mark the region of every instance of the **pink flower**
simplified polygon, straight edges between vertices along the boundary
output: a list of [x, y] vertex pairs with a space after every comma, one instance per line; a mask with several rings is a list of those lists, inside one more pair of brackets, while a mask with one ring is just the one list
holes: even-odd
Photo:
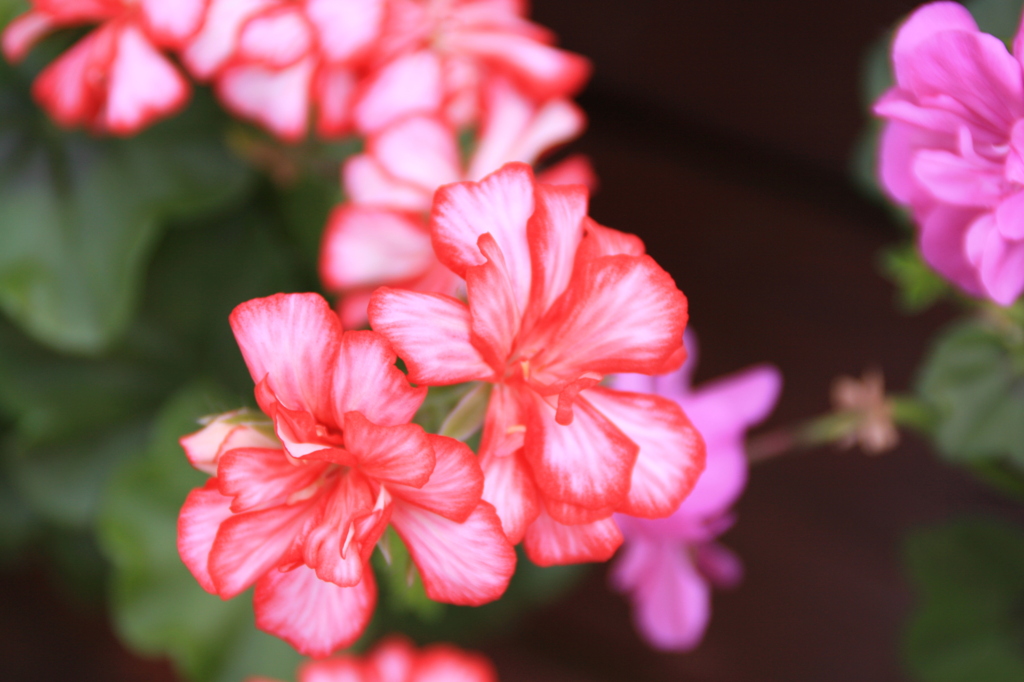
[[34, 0], [32, 9], [11, 23], [3, 33], [3, 52], [10, 62], [20, 61], [41, 38], [56, 29], [96, 23], [100, 25], [44, 70], [34, 83], [33, 96], [60, 125], [67, 127], [83, 126], [100, 133], [132, 135], [159, 119], [174, 114], [184, 107], [190, 95], [190, 86], [174, 65], [159, 49], [165, 47], [179, 48], [199, 26], [206, 8], [206, 0], [183, 0], [172, 2], [161, 0]]
[[364, 630], [377, 600], [374, 576], [366, 562], [389, 522], [406, 544], [430, 598], [454, 604], [477, 605], [499, 598], [513, 573], [516, 559], [492, 506], [480, 500], [484, 478], [472, 452], [458, 441], [425, 433], [420, 427], [408, 423], [425, 396], [425, 389], [412, 388], [394, 364], [395, 356], [385, 339], [372, 332], [342, 332], [339, 320], [322, 298], [313, 294], [278, 295], [241, 304], [231, 315], [231, 325], [256, 385], [257, 402], [272, 421], [263, 425], [237, 413], [212, 420], [203, 430], [181, 440], [191, 461], [202, 470], [215, 470], [215, 477], [188, 496], [179, 519], [179, 553], [203, 588], [227, 600], [255, 584], [256, 625], [286, 640], [306, 655], [323, 656], [354, 641]]
[[372, 327], [387, 337], [408, 366], [411, 380], [420, 385], [442, 385], [481, 380], [491, 385], [480, 459], [486, 478], [484, 498], [496, 506], [506, 534], [514, 544], [524, 539], [529, 556], [540, 565], [609, 559], [622, 540], [612, 516], [615, 510], [649, 518], [671, 515], [692, 487], [703, 466], [703, 443], [677, 404], [661, 397], [620, 392], [597, 385], [605, 374], [616, 372], [658, 373], [683, 360], [682, 333], [687, 320], [686, 300], [671, 278], [644, 251], [638, 238], [600, 226], [588, 218], [586, 188], [538, 184], [525, 164], [509, 164], [481, 181], [452, 184], [437, 191], [431, 219], [431, 237], [439, 260], [466, 280], [468, 304], [444, 295], [381, 288], [372, 296], [369, 312]]
[[[382, 285], [455, 295], [463, 281], [440, 263], [434, 255], [425, 218], [438, 186], [461, 180], [478, 180], [510, 160], [533, 163], [546, 151], [579, 135], [586, 123], [581, 110], [566, 100], [553, 100], [539, 106], [525, 97], [506, 79], [497, 79], [489, 86], [481, 135], [467, 164], [462, 161], [457, 130], [437, 116], [417, 115], [402, 119], [367, 139], [367, 152], [351, 158], [344, 167], [345, 189], [352, 202], [338, 207], [329, 220], [321, 250], [320, 271], [326, 289], [343, 293], [340, 311], [346, 327], [358, 327], [366, 322], [366, 307], [373, 290]], [[594, 182], [588, 161], [574, 157], [550, 169], [560, 184]]]
[[[497, 676], [493, 666], [487, 659], [478, 654], [466, 652], [448, 644], [436, 644], [417, 650], [405, 638], [392, 636], [377, 645], [369, 654], [359, 657], [349, 655], [305, 664], [299, 669], [298, 682], [497, 682]], [[249, 682], [272, 682], [251, 679]]]
[[376, 52], [376, 66], [360, 93], [354, 112], [356, 127], [363, 132], [374, 132], [412, 113], [438, 113], [453, 126], [464, 126], [478, 120], [481, 94], [494, 77], [501, 75], [511, 79], [533, 100], [540, 102], [573, 95], [582, 87], [589, 75], [589, 63], [582, 57], [552, 47], [553, 37], [550, 32], [524, 18], [526, 7], [522, 0], [390, 0], [387, 22]]
[[298, 141], [306, 136], [310, 112], [315, 106], [317, 113], [317, 133], [325, 137], [339, 136], [349, 131], [351, 102], [358, 79], [357, 72], [379, 37], [385, 10], [385, 0], [211, 0], [208, 17], [202, 28], [183, 52], [183, 59], [195, 76], [201, 79], [213, 79], [219, 98], [235, 115], [255, 121], [286, 141]]
[[941, 274], [972, 295], [984, 296], [1004, 306], [1013, 303], [1024, 290], [1024, 127], [1024, 85], [1021, 62], [1024, 57], [1024, 35], [1018, 32], [1012, 56], [999, 39], [979, 31], [968, 10], [954, 2], [936, 2], [919, 8], [900, 28], [891, 51], [897, 84], [875, 104], [875, 113], [888, 120], [882, 137], [880, 174], [884, 185], [895, 200], [910, 207], [920, 228], [920, 247], [926, 260]]
[[[699, 645], [710, 616], [710, 585], [730, 587], [738, 583], [743, 573], [739, 559], [729, 550], [713, 541], [732, 524], [730, 510], [745, 486], [748, 471], [743, 439], [746, 429], [768, 417], [781, 390], [781, 376], [776, 368], [764, 364], [714, 381], [692, 391], [689, 386], [695, 359], [693, 354], [682, 369], [656, 378], [633, 374], [617, 375], [612, 384], [619, 389], [659, 395], [679, 403], [702, 434], [707, 446], [707, 467], [689, 496], [669, 518], [649, 520], [620, 515], [615, 517], [626, 539], [622, 551], [612, 569], [611, 580], [615, 588], [632, 595], [636, 625], [646, 640], [654, 647], [665, 650], [689, 650]], [[686, 346], [693, 351], [693, 340], [688, 337]]]

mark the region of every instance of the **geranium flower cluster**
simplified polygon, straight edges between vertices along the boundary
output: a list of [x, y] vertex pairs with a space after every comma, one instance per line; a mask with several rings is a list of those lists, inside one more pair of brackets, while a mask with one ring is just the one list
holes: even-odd
[[305, 137], [312, 119], [320, 136], [375, 132], [410, 114], [427, 114], [458, 128], [478, 121], [485, 92], [496, 78], [507, 79], [526, 99], [538, 105], [571, 95], [583, 85], [590, 71], [586, 59], [554, 48], [552, 34], [524, 18], [525, 6], [518, 0], [174, 0], [32, 0], [32, 9], [11, 23], [3, 35], [4, 55], [13, 62], [22, 59], [40, 38], [58, 29], [87, 25], [98, 27], [51, 64], [38, 78], [34, 91], [39, 103], [63, 126], [83, 126], [99, 132], [130, 135], [183, 108], [191, 87], [172, 57], [198, 82], [211, 83], [224, 105], [236, 115], [253, 120], [289, 142]]
[[[440, 263], [465, 283], [466, 302], [448, 295], [382, 287], [371, 296], [369, 315], [374, 331], [343, 331], [339, 318], [317, 294], [282, 294], [241, 304], [231, 316], [231, 325], [253, 378], [264, 423], [247, 413], [224, 414], [181, 441], [192, 464], [214, 476], [188, 497], [179, 521], [179, 551], [203, 588], [229, 599], [254, 584], [257, 625], [317, 657], [354, 641], [366, 626], [375, 602], [374, 577], [366, 561], [389, 523], [408, 547], [430, 599], [474, 606], [500, 597], [515, 568], [513, 545], [523, 541], [529, 558], [541, 565], [608, 560], [623, 541], [614, 513], [653, 519], [671, 515], [694, 486], [704, 466], [704, 443], [676, 401], [602, 386], [603, 376], [616, 372], [656, 374], [678, 367], [685, 358], [686, 299], [637, 238], [599, 225], [587, 217], [586, 187], [538, 183], [528, 165], [512, 163], [479, 182], [454, 183], [438, 189], [430, 217], [430, 237]], [[428, 433], [410, 422], [430, 387], [478, 381], [469, 397], [486, 403], [479, 457], [458, 440]], [[408, 377], [395, 366], [397, 352], [408, 369]]]
[[980, 31], [967, 9], [955, 2], [935, 2], [919, 8], [899, 29], [891, 50], [896, 84], [875, 103], [875, 113], [887, 120], [881, 141], [880, 176], [893, 199], [909, 207], [920, 229], [919, 240], [923, 256], [936, 270], [967, 293], [1010, 306], [1024, 291], [1024, 71], [1024, 35], [1017, 33], [1011, 54], [1000, 39]]

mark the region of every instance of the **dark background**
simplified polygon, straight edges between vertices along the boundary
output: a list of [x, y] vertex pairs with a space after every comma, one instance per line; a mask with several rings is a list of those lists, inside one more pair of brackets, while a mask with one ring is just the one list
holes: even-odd
[[[866, 121], [859, 98], [859, 71], [865, 49], [914, 6], [913, 2], [790, 0], [547, 0], [535, 2], [534, 18], [558, 33], [563, 45], [593, 59], [596, 77], [580, 101], [591, 117], [590, 131], [574, 148], [591, 155], [603, 184], [590, 213], [603, 224], [637, 233], [690, 298], [692, 321], [701, 338], [700, 380], [766, 360], [779, 365], [786, 378], [784, 393], [769, 429], [827, 410], [828, 387], [834, 375], [880, 367], [895, 390], [908, 389], [931, 335], [953, 314], [944, 308], [911, 318], [895, 310], [893, 287], [878, 275], [877, 251], [901, 235], [882, 208], [857, 192], [847, 178], [851, 147]], [[527, 618], [517, 631], [480, 647], [495, 659], [503, 682], [669, 680], [732, 682], [902, 681], [898, 638], [914, 599], [901, 571], [900, 545], [909, 530], [972, 510], [1003, 509], [1004, 502], [931, 454], [925, 444], [909, 437], [896, 451], [878, 458], [826, 448], [758, 465], [738, 510], [739, 522], [724, 540], [744, 558], [748, 578], [737, 591], [715, 594], [713, 621], [702, 648], [688, 655], [652, 653], [632, 631], [627, 603], [606, 589], [603, 567], [564, 599]], [[0, 657], [19, 680], [172, 680], [168, 664], [138, 660], [119, 648], [99, 609], [69, 604], [37, 566], [27, 565], [0, 575]]]

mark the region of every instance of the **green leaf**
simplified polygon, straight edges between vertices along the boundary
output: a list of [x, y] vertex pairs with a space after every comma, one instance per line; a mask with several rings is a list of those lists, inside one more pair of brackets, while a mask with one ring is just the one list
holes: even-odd
[[0, 214], [0, 306], [31, 335], [51, 347], [72, 353], [95, 354], [107, 348], [129, 325], [146, 265], [167, 222], [216, 210], [240, 198], [252, 176], [244, 164], [229, 154], [220, 140], [220, 115], [208, 96], [198, 94], [189, 110], [130, 139], [97, 139], [81, 133], [59, 131], [27, 100], [27, 83], [11, 68], [0, 64]]
[[911, 242], [902, 245], [891, 247], [882, 252], [881, 265], [884, 274], [899, 288], [899, 303], [905, 311], [912, 313], [924, 311], [951, 292], [949, 284], [928, 265], [924, 261], [915, 245]]
[[1007, 338], [985, 323], [978, 321], [970, 321], [956, 325], [941, 335], [925, 363], [918, 386], [919, 396], [933, 408], [937, 417], [935, 441], [941, 453], [950, 460], [964, 463], [1007, 458], [1018, 467], [1024, 468], [1024, 374], [1020, 348], [1009, 345]]
[[198, 428], [197, 420], [229, 399], [221, 390], [197, 384], [183, 390], [170, 400], [160, 415], [145, 457], [125, 464], [113, 480], [99, 518], [98, 529], [101, 547], [113, 566], [111, 601], [114, 623], [122, 639], [142, 654], [170, 657], [182, 674], [198, 682], [238, 682], [254, 674], [291, 678], [300, 658], [285, 642], [255, 630], [250, 592], [226, 602], [204, 591], [181, 562], [176, 547], [178, 513], [190, 489], [202, 485], [207, 477], [190, 468], [177, 438]]
[[1024, 679], [1024, 532], [999, 520], [959, 520], [946, 526], [918, 533], [910, 538], [906, 546], [906, 563], [918, 597], [918, 605], [907, 630], [904, 649], [908, 666], [916, 678], [924, 682], [1017, 682]]

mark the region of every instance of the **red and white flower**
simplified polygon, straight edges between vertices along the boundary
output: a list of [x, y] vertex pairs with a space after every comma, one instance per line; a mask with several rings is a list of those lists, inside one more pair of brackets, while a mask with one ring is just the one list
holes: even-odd
[[207, 21], [183, 52], [183, 61], [198, 79], [213, 80], [220, 100], [236, 115], [256, 121], [284, 140], [297, 141], [305, 137], [311, 110], [316, 109], [316, 133], [325, 137], [339, 136], [349, 131], [351, 103], [358, 79], [357, 69], [368, 56], [379, 36], [385, 12], [385, 0], [211, 0]]
[[[401, 637], [391, 636], [379, 644], [366, 656], [345, 655], [321, 661], [307, 663], [299, 669], [298, 682], [497, 682], [497, 676], [492, 664], [481, 655], [464, 651], [448, 644], [436, 644], [418, 650], [407, 640]], [[271, 682], [252, 678], [249, 682]]]
[[394, 362], [396, 357], [385, 339], [374, 332], [345, 332], [325, 301], [315, 294], [278, 295], [241, 304], [231, 315], [231, 325], [255, 382], [258, 405], [272, 419], [272, 431], [234, 415], [212, 421], [200, 432], [182, 440], [191, 461], [216, 476], [189, 495], [179, 518], [179, 553], [203, 588], [227, 600], [255, 584], [256, 625], [290, 642], [305, 655], [323, 656], [354, 641], [367, 625], [376, 601], [375, 577], [366, 562], [389, 523], [406, 544], [432, 600], [476, 606], [501, 596], [514, 570], [515, 556], [493, 507], [480, 499], [484, 480], [474, 454], [459, 441], [425, 433], [421, 427], [408, 423], [424, 398], [426, 389], [411, 387]]
[[533, 100], [541, 102], [573, 95], [581, 88], [589, 76], [590, 66], [585, 58], [553, 47], [554, 35], [525, 18], [526, 3], [521, 0], [390, 0], [386, 25], [375, 53], [375, 67], [361, 91], [354, 112], [356, 127], [363, 132], [377, 131], [412, 113], [439, 113], [450, 125], [461, 126], [478, 121], [481, 92], [497, 76], [509, 77]]
[[163, 48], [180, 48], [201, 25], [208, 0], [33, 0], [32, 9], [12, 22], [3, 33], [3, 50], [8, 61], [20, 61], [40, 39], [54, 30], [86, 24], [99, 24], [98, 28], [83, 38], [42, 72], [34, 83], [33, 96], [61, 126], [86, 127], [97, 132], [131, 136], [159, 119], [172, 115], [184, 107], [190, 96], [190, 85], [177, 68], [162, 52]]
[[621, 372], [657, 374], [679, 366], [685, 357], [682, 338], [687, 319], [686, 300], [669, 275], [645, 254], [640, 239], [599, 225], [588, 218], [586, 188], [540, 184], [525, 164], [509, 164], [481, 181], [452, 184], [438, 190], [431, 218], [431, 236], [439, 260], [466, 280], [468, 304], [444, 295], [381, 288], [372, 297], [368, 314], [373, 328], [387, 337], [406, 363], [411, 381], [423, 386], [479, 381], [492, 384], [480, 453], [486, 479], [484, 498], [496, 506], [506, 534], [514, 544], [523, 539], [532, 560], [543, 565], [608, 559], [623, 540], [611, 515], [617, 511], [645, 518], [667, 517], [678, 507], [696, 481], [704, 465], [704, 442], [676, 403], [661, 397], [616, 391], [599, 385], [605, 374]]
[[[351, 202], [336, 208], [328, 223], [321, 250], [320, 273], [326, 288], [343, 294], [339, 310], [347, 328], [365, 324], [368, 299], [377, 286], [388, 285], [419, 291], [455, 294], [463, 281], [438, 261], [434, 254], [425, 217], [439, 186], [461, 180], [479, 180], [508, 161], [533, 163], [547, 151], [580, 135], [586, 122], [583, 113], [568, 100], [553, 100], [539, 106], [520, 93], [509, 81], [500, 78], [490, 85], [480, 136], [472, 157], [463, 162], [457, 130], [438, 116], [413, 115], [369, 137], [366, 152], [350, 158], [344, 169], [345, 190]], [[586, 158], [572, 157], [547, 171], [560, 183], [594, 184], [594, 175]]]

